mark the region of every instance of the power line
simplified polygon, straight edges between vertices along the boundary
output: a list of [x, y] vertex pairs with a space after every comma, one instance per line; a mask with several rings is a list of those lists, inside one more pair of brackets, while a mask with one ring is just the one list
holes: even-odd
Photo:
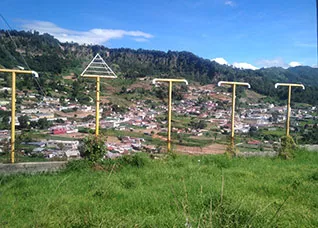
[[[9, 23], [7, 21], [1, 13], [0, 16], [9, 29], [8, 31], [7, 29], [7, 32], [10, 38], [13, 43], [15, 48], [18, 49], [18, 47], [16, 43], [12, 37], [10, 31], [11, 30], [13, 30]], [[33, 79], [34, 79], [42, 94], [42, 95], [46, 97], [46, 93], [45, 92], [41, 86], [38, 80], [36, 79], [38, 78], [33, 77]], [[27, 62], [21, 52], [19, 52], [20, 55], [24, 63], [27, 68], [27, 69], [31, 70]]]
[[[8, 31], [7, 29], [7, 32], [14, 45], [17, 50], [18, 48], [16, 42], [14, 40], [11, 35], [10, 30], [14, 30], [12, 28], [7, 21], [3, 16], [1, 13], [0, 16], [9, 29]], [[30, 68], [22, 54], [23, 53], [20, 53], [21, 57], [22, 58], [24, 63], [27, 68], [27, 69], [31, 69]]]
[[[8, 28], [7, 32], [10, 38], [10, 39], [13, 43], [15, 48], [18, 49], [18, 47], [10, 32], [10, 30], [13, 30], [9, 23], [7, 21], [1, 13], [0, 16]], [[43, 97], [46, 97], [47, 95], [46, 93], [40, 84], [36, 77], [32, 77], [33, 79], [36, 83], [41, 92]], [[20, 55], [23, 60], [24, 63], [27, 68], [27, 69], [31, 70], [31, 69], [28, 64], [21, 52], [19, 52]], [[54, 110], [54, 106], [53, 108], [49, 103], [49, 108], [52, 110]], [[17, 62], [19, 61], [15, 58]]]

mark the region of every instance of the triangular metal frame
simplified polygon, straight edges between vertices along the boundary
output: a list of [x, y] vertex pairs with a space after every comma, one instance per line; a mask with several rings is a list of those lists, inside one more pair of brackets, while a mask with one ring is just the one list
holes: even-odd
[[93, 77], [112, 78], [117, 78], [117, 76], [98, 53], [96, 55], [93, 59], [81, 74], [81, 76], [86, 77]]

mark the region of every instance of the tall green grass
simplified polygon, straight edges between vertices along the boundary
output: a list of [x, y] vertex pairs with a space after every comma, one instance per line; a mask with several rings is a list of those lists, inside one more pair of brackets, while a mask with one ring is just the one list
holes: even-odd
[[74, 227], [167, 227], [318, 227], [318, 168], [318, 154], [304, 151], [298, 151], [294, 160], [285, 161], [280, 159], [260, 158], [237, 158], [229, 160], [224, 155], [194, 156], [167, 156], [160, 159], [151, 159], [145, 154], [139, 154], [133, 157], [126, 157], [116, 160], [109, 160], [97, 165], [83, 161], [77, 161], [69, 163], [66, 169], [58, 173], [29, 175], [0, 176], [0, 227], [55, 227], [59, 226]]

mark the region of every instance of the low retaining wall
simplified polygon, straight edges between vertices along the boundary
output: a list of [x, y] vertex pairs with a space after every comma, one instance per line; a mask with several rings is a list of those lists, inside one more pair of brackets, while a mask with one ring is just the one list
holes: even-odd
[[309, 151], [311, 151], [318, 152], [318, 145], [316, 144], [311, 144], [313, 145], [307, 144], [306, 145], [302, 145], [299, 147], [307, 149]]
[[257, 157], [255, 156], [262, 157], [274, 157], [278, 156], [278, 152], [272, 151], [267, 151], [265, 152], [241, 152], [237, 155], [240, 157]]
[[30, 173], [47, 172], [51, 172], [56, 171], [64, 167], [67, 162], [68, 161], [57, 161], [55, 162], [28, 162], [24, 163], [6, 164], [0, 164], [0, 174], [5, 174], [24, 173]]

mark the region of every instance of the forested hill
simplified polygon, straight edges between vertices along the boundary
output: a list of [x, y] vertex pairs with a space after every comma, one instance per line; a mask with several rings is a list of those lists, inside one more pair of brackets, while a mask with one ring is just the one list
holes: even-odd
[[312, 104], [318, 104], [318, 69], [303, 66], [285, 69], [276, 67], [257, 70], [247, 70], [237, 69], [230, 66], [222, 65], [210, 60], [201, 58], [189, 52], [143, 50], [141, 49], [135, 50], [123, 48], [116, 49], [112, 49], [97, 45], [81, 45], [74, 43], [62, 43], [48, 34], [41, 35], [37, 32], [13, 31], [9, 31], [17, 46], [13, 43], [6, 31], [0, 30], [0, 67], [12, 68], [18, 65], [25, 66], [21, 54], [24, 56], [30, 68], [39, 72], [43, 75], [59, 75], [71, 72], [79, 73], [88, 62], [96, 53], [100, 53], [101, 55], [110, 66], [119, 76], [130, 78], [147, 76], [158, 77], [180, 77], [199, 82], [203, 84], [211, 83], [215, 83], [220, 80], [236, 80], [248, 82], [251, 84], [253, 90], [265, 95], [274, 96], [282, 98], [286, 98], [287, 94], [284, 89], [274, 89], [274, 83], [279, 82], [285, 82], [302, 83], [306, 86], [306, 90], [295, 89], [293, 100], [299, 102], [304, 102]]

